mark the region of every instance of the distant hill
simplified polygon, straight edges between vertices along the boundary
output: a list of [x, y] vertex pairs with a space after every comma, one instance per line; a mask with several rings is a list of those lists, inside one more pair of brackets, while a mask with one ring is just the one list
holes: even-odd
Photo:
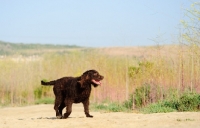
[[26, 54], [24, 53], [28, 54], [28, 52], [35, 53], [33, 52], [34, 50], [37, 54], [39, 52], [37, 51], [53, 50], [69, 49], [80, 48], [81, 48], [81, 47], [74, 45], [61, 45], [45, 44], [32, 44], [16, 43], [12, 43], [8, 42], [0, 41], [0, 55], [4, 55], [21, 54]]
[[8, 42], [0, 41], [0, 48], [5, 47], [14, 49], [18, 50], [19, 49], [32, 49], [41, 48], [43, 49], [54, 48], [52, 49], [57, 48], [79, 48], [79, 46], [73, 45], [60, 45], [46, 44], [31, 44], [17, 43], [12, 43]]
[[[133, 56], [139, 58], [145, 58], [163, 56], [161, 57], [175, 58], [178, 56], [181, 50], [180, 46], [175, 44], [173, 45], [169, 45], [149, 46], [144, 46], [136, 47], [138, 46], [126, 47], [108, 47], [94, 48], [82, 47], [74, 45], [63, 45], [43, 44], [30, 44], [16, 43], [12, 43], [0, 41], [0, 55], [23, 55], [27, 56], [34, 55], [40, 55], [50, 53], [70, 53], [74, 51], [78, 51], [87, 52], [94, 52], [92, 51], [98, 52], [102, 54], [113, 56]], [[187, 52], [187, 47], [185, 46], [181, 48], [184, 50], [184, 54], [188, 53]]]

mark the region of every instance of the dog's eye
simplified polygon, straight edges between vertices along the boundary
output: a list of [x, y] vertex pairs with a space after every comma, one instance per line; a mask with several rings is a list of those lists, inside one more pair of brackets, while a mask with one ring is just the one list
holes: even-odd
[[97, 73], [92, 74], [95, 76], [96, 76], [99, 74]]

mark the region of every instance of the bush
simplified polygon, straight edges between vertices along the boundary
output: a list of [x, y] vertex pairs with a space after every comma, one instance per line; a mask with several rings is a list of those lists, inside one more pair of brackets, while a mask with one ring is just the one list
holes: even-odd
[[119, 112], [124, 111], [128, 112], [128, 111], [132, 110], [133, 100], [133, 94], [131, 95], [130, 96], [129, 100], [126, 101], [121, 104], [115, 102], [113, 103], [114, 102], [110, 103], [109, 101], [101, 103], [102, 104], [93, 104], [92, 108], [96, 110], [102, 110], [110, 112]]
[[[200, 94], [188, 92], [185, 92], [179, 99], [178, 95], [177, 97], [172, 97], [172, 99], [169, 99], [161, 101], [156, 103], [150, 104], [145, 107], [142, 108], [142, 106], [140, 107], [140, 111], [144, 113], [163, 113], [181, 111], [196, 111], [199, 109], [200, 111]], [[121, 104], [117, 103], [110, 103], [94, 104], [93, 107], [94, 109], [99, 110], [104, 110], [110, 112], [118, 112], [125, 111], [127, 112], [132, 110], [133, 100], [133, 95], [130, 95], [130, 99]], [[144, 88], [141, 88], [142, 92], [144, 91]], [[137, 93], [135, 94], [139, 94], [141, 93]], [[143, 102], [138, 102], [141, 103]], [[141, 99], [142, 101], [142, 98]]]
[[41, 99], [42, 95], [42, 87], [37, 87], [34, 91], [34, 95], [35, 99]]
[[172, 98], [174, 99], [166, 100], [162, 101], [157, 103], [151, 104], [150, 105], [146, 107], [141, 109], [141, 112], [148, 113], [152, 113], [165, 112], [182, 111], [197, 111], [199, 109], [200, 111], [199, 105], [200, 107], [200, 94], [199, 94], [192, 92], [185, 92], [180, 98], [176, 97]]
[[174, 112], [177, 110], [175, 109], [174, 109], [168, 106], [166, 106], [162, 103], [154, 103], [156, 104], [152, 104], [147, 107], [140, 109], [141, 112], [146, 113], [161, 113]]
[[107, 106], [103, 104], [96, 104], [94, 105], [95, 109], [100, 110], [106, 110], [107, 108]]
[[179, 100], [177, 99], [173, 100], [165, 100], [162, 102], [163, 106], [172, 108], [173, 109], [178, 110], [179, 104]]
[[131, 110], [133, 106], [133, 94], [131, 94], [128, 101], [127, 99], [123, 104], [123, 106], [127, 109]]
[[109, 103], [108, 109], [109, 111], [114, 112], [119, 112], [124, 111], [123, 105], [122, 107], [120, 104], [116, 103], [111, 103], [110, 105]]
[[144, 84], [146, 85], [142, 85], [141, 87], [136, 88], [134, 95], [135, 99], [134, 98], [135, 102], [135, 106], [138, 108], [145, 106], [148, 102], [149, 98], [150, 90], [150, 85]]
[[118, 112], [127, 111], [129, 110], [122, 105], [118, 103], [104, 103], [102, 104], [93, 104], [92, 108], [96, 110], [103, 110], [109, 112]]
[[200, 105], [200, 95], [196, 93], [189, 93], [191, 92], [187, 93], [187, 92], [183, 94], [180, 98], [179, 104], [178, 106], [178, 110], [181, 111], [195, 111], [197, 110], [199, 105]]
[[35, 99], [41, 99], [43, 97], [49, 96], [48, 95], [50, 92], [52, 87], [50, 86], [40, 86], [38, 87], [34, 90], [34, 95]]
[[35, 101], [35, 104], [54, 104], [54, 99], [52, 98], [41, 98], [43, 99], [39, 99]]

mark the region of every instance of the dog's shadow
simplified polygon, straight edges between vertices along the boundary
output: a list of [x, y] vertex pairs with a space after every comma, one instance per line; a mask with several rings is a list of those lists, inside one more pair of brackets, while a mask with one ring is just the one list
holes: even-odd
[[54, 117], [39, 117], [35, 119], [47, 119], [54, 120], [58, 120], [58, 118]]
[[[58, 119], [57, 117], [40, 117], [35, 119], [43, 119], [56, 120], [63, 120], [67, 118]], [[76, 117], [69, 117], [66, 119], [71, 119], [76, 118]], [[77, 117], [79, 118], [84, 118], [82, 117]]]
[[[50, 120], [57, 120], [57, 118], [55, 117], [39, 117], [37, 118], [31, 118], [28, 119], [34, 120], [49, 119]], [[28, 118], [20, 118], [17, 120], [27, 120]]]
[[[65, 120], [65, 118], [59, 119], [55, 117], [40, 117], [36, 118], [29, 118], [32, 120], [41, 120], [45, 119], [52, 120]], [[68, 117], [67, 119], [71, 119], [76, 118], [77, 117], [75, 117]], [[27, 119], [20, 118], [17, 120], [25, 120]], [[85, 118], [83, 117], [78, 117], [77, 118]]]

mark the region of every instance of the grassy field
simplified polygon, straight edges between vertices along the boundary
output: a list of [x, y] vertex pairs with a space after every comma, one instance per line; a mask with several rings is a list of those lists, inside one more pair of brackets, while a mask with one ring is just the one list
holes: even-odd
[[182, 94], [185, 92], [200, 94], [199, 78], [200, 74], [200, 62], [197, 54], [191, 51], [191, 47], [175, 45], [140, 47], [121, 47], [99, 48], [85, 48], [76, 46], [58, 45], [25, 44], [24, 44], [16, 44], [0, 42], [0, 72], [2, 77], [0, 79], [0, 105], [19, 105], [39, 103], [41, 102], [46, 103], [52, 103], [54, 97], [52, 87], [44, 87], [39, 84], [42, 79], [51, 80], [57, 79], [64, 76], [78, 76], [88, 69], [97, 69], [105, 78], [103, 81], [102, 86], [92, 90], [91, 102], [100, 103], [110, 102], [120, 104], [126, 104], [131, 100], [129, 108], [140, 108], [148, 105], [166, 100], [177, 99], [181, 98]]

